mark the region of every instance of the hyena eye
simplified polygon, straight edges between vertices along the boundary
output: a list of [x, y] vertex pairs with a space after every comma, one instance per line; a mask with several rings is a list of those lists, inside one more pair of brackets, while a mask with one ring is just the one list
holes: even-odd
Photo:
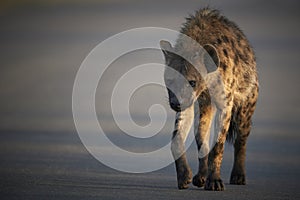
[[196, 81], [192, 80], [190, 82], [189, 80], [189, 84], [192, 85], [190, 86], [194, 88], [196, 85]]

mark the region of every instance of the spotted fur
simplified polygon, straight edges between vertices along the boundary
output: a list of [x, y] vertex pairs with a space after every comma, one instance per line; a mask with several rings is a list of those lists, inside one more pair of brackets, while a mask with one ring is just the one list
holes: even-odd
[[[195, 40], [205, 49], [217, 66], [216, 71], [210, 69], [204, 58], [200, 61], [206, 67], [208, 75], [204, 78], [199, 75], [196, 70], [197, 66], [193, 66], [182, 58], [171, 53], [171, 50], [191, 53], [195, 51], [193, 47], [185, 44], [185, 41], [179, 37], [175, 44], [174, 48], [166, 41], [161, 42], [161, 47], [165, 56], [166, 64], [182, 74], [193, 86], [193, 90], [192, 94], [186, 93], [188, 92], [175, 94], [169, 91], [169, 99], [171, 107], [177, 112], [177, 116], [181, 116], [185, 112], [190, 112], [195, 102], [199, 107], [199, 115], [192, 115], [198, 117], [197, 130], [195, 137], [199, 151], [208, 151], [208, 147], [206, 139], [211, 125], [213, 116], [218, 112], [220, 126], [217, 142], [207, 156], [199, 156], [199, 166], [198, 173], [193, 177], [192, 181], [194, 185], [200, 187], [204, 186], [205, 190], [224, 190], [224, 185], [220, 175], [220, 169], [223, 155], [225, 139], [234, 145], [234, 162], [230, 180], [230, 184], [235, 184], [242, 185], [246, 183], [245, 174], [245, 162], [246, 142], [251, 129], [251, 120], [257, 101], [259, 87], [254, 52], [246, 37], [236, 24], [221, 15], [219, 11], [203, 8], [187, 18], [181, 29], [181, 33], [186, 35]], [[172, 142], [172, 150], [176, 165], [178, 184], [178, 189], [185, 189], [191, 181], [191, 171], [187, 162], [184, 151], [184, 138], [187, 130], [179, 130], [176, 124]], [[165, 79], [167, 87], [175, 85], [176, 78], [170, 81], [169, 72], [166, 68], [165, 75]], [[190, 123], [193, 119], [189, 113], [190, 119], [177, 118], [177, 122]], [[178, 91], [186, 91], [181, 84], [177, 84]], [[218, 72], [220, 76], [214, 77], [214, 72]], [[222, 85], [223, 90], [219, 90], [219, 85]]]

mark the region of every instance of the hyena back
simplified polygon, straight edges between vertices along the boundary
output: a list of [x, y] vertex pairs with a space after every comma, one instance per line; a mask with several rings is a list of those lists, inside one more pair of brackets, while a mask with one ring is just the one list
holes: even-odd
[[[220, 175], [220, 168], [226, 139], [234, 144], [234, 162], [230, 180], [230, 184], [244, 185], [246, 183], [245, 178], [245, 163], [246, 141], [251, 129], [251, 119], [255, 108], [258, 95], [258, 82], [254, 52], [245, 36], [235, 23], [230, 21], [216, 10], [206, 8], [198, 11], [193, 15], [188, 18], [181, 28], [181, 33], [191, 38], [201, 45], [209, 55], [216, 67], [215, 70], [211, 65], [203, 53], [199, 53], [192, 45], [185, 44], [185, 40], [180, 37], [178, 38], [174, 47], [167, 41], [161, 41], [160, 45], [165, 57], [167, 67], [165, 71], [165, 82], [168, 89], [170, 107], [177, 112], [176, 116], [175, 129], [173, 133], [172, 145], [171, 149], [175, 160], [177, 174], [178, 188], [183, 189], [187, 188], [189, 183], [199, 187], [203, 186], [207, 190], [224, 190], [224, 185]], [[208, 149], [207, 135], [209, 134], [211, 123], [216, 113], [219, 113], [219, 130], [217, 142], [210, 152], [204, 156], [199, 156], [199, 167], [198, 172], [192, 179], [192, 173], [186, 159], [184, 144], [187, 132], [180, 128], [185, 124], [189, 124], [196, 116], [194, 107], [195, 103], [199, 108], [197, 130], [195, 134], [198, 150]], [[197, 54], [196, 59], [196, 64], [192, 64], [174, 52], [184, 52], [190, 55]], [[170, 68], [177, 71], [188, 81], [189, 85], [180, 82], [177, 76], [172, 75]], [[202, 77], [197, 69], [201, 66], [206, 68], [206, 78]], [[220, 75], [219, 78], [214, 78], [214, 82], [207, 83], [216, 71]], [[214, 99], [217, 95], [224, 103], [219, 105]], [[216, 89], [220, 84], [224, 88], [221, 92]], [[191, 87], [193, 92], [188, 92], [187, 87]], [[168, 88], [176, 87], [174, 91]], [[215, 94], [211, 93], [216, 90]]]

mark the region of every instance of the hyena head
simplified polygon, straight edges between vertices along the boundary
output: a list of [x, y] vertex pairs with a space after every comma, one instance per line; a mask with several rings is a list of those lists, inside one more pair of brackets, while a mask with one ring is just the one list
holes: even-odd
[[173, 48], [169, 42], [161, 40], [160, 46], [164, 55], [165, 59], [166, 66], [164, 74], [164, 78], [166, 86], [168, 91], [169, 101], [170, 106], [173, 110], [177, 112], [182, 111], [189, 107], [196, 101], [199, 96], [207, 87], [205, 79], [207, 75], [216, 71], [219, 64], [219, 58], [216, 50], [213, 46], [209, 44], [197, 49], [193, 48], [186, 49], [186, 48], [181, 49], [177, 47]]

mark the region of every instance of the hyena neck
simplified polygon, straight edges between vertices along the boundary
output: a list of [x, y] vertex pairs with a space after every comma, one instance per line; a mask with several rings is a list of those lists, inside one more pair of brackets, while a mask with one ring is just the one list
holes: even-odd
[[194, 123], [195, 115], [197, 115], [199, 109], [197, 109], [196, 102], [189, 107], [183, 111], [179, 112], [176, 113], [175, 130], [177, 130], [180, 134], [183, 140], [185, 141], [189, 132], [190, 132], [191, 128], [192, 127]]

